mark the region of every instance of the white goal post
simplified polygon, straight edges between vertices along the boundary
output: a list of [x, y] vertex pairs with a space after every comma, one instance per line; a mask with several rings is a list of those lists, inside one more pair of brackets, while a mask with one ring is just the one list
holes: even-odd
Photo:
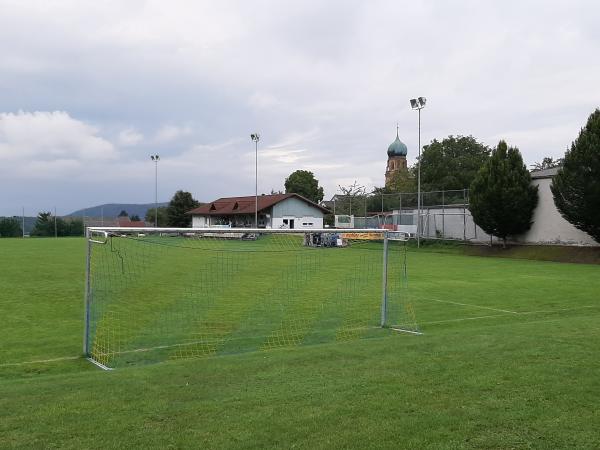
[[86, 230], [87, 247], [85, 297], [84, 355], [100, 367], [109, 368], [174, 359], [208, 356], [281, 348], [380, 336], [382, 327], [418, 333], [413, 307], [407, 292], [406, 246], [409, 236], [405, 233], [376, 229], [315, 229], [309, 230], [234, 228], [161, 228], [91, 227]]

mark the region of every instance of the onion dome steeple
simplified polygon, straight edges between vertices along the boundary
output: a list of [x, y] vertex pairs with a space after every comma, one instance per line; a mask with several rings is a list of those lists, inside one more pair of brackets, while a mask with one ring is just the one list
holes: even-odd
[[387, 151], [388, 157], [399, 156], [407, 156], [407, 147], [399, 138], [399, 128], [397, 125], [397, 134], [396, 138], [392, 144], [390, 144]]

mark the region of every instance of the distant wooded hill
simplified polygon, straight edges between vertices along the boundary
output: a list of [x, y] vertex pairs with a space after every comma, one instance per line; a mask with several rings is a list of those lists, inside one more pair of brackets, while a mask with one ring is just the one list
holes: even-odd
[[[143, 220], [148, 209], [156, 207], [154, 203], [148, 204], [105, 204], [82, 209], [75, 211], [67, 215], [67, 217], [71, 216], [80, 217], [98, 217], [115, 218], [119, 215], [121, 211], [126, 211], [129, 216], [137, 215]], [[167, 206], [168, 202], [158, 203], [159, 207]]]

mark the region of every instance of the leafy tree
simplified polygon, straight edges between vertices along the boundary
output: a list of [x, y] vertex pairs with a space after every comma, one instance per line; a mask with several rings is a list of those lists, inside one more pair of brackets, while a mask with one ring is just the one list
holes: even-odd
[[53, 216], [51, 212], [40, 212], [37, 217], [34, 227], [30, 234], [33, 236], [42, 236], [46, 237], [55, 236], [55, 225], [56, 227], [56, 236], [81, 236], [85, 233], [82, 219], [70, 219], [66, 220], [62, 218]]
[[191, 215], [185, 214], [189, 211], [199, 206], [200, 203], [192, 197], [191, 193], [178, 190], [174, 195], [167, 207], [167, 221], [169, 226], [176, 227], [187, 227], [191, 226], [192, 219]]
[[335, 196], [335, 208], [336, 214], [359, 215], [366, 215], [367, 205], [367, 193], [366, 188], [355, 180], [350, 186], [343, 186], [339, 185], [338, 187], [341, 192], [341, 194]]
[[54, 236], [55, 232], [54, 227], [54, 218], [51, 212], [40, 212], [37, 217], [33, 230], [31, 232], [31, 236]]
[[84, 234], [84, 224], [82, 219], [77, 218], [69, 220], [68, 225], [68, 236], [83, 236]]
[[18, 237], [22, 236], [22, 229], [21, 224], [19, 220], [15, 218], [0, 218], [0, 237]]
[[428, 145], [424, 145], [420, 160], [421, 166], [421, 184], [422, 190], [460, 190], [468, 188], [482, 166], [489, 159], [490, 149], [471, 136], [456, 136], [451, 135], [441, 141], [434, 140]]
[[123, 210], [122, 209], [118, 216], [119, 217], [128, 217], [128, 215], [127, 211]]
[[319, 186], [318, 180], [314, 176], [312, 172], [304, 170], [296, 170], [285, 179], [285, 193], [296, 193], [316, 203], [322, 201], [324, 194], [323, 188]]
[[130, 215], [130, 220], [133, 221], [140, 221], [140, 217], [137, 215], [132, 215], [131, 217]]
[[506, 142], [500, 141], [498, 145], [493, 151], [491, 157], [479, 171], [471, 184], [470, 199], [470, 210], [476, 223], [487, 233], [501, 238], [505, 248], [507, 236], [520, 234], [530, 229], [533, 212], [538, 202], [537, 186], [531, 186], [531, 177], [524, 164], [518, 148], [514, 147], [507, 147]]
[[576, 227], [592, 236], [595, 241], [600, 242], [600, 109], [596, 109], [589, 117], [585, 127], [580, 132], [579, 136], [572, 144], [570, 149], [566, 152], [562, 166], [552, 181], [551, 188], [556, 206], [562, 216]]
[[416, 165], [405, 171], [400, 171], [393, 174], [389, 183], [383, 188], [379, 188], [377, 189], [385, 191], [385, 193], [412, 192], [417, 192], [417, 181], [416, 170], [417, 172]]
[[562, 165], [563, 163], [563, 158], [554, 159], [551, 157], [544, 157], [542, 161], [541, 162], [537, 162], [532, 165], [531, 166], [533, 170], [543, 170], [558, 167]]
[[[167, 207], [158, 207], [157, 222], [157, 227], [164, 227], [168, 226], [168, 222]], [[145, 220], [146, 222], [154, 224], [155, 220], [155, 208], [151, 208], [146, 211]]]
[[352, 184], [348, 186], [344, 186], [338, 185], [338, 187], [342, 194], [340, 195], [351, 197], [363, 196], [366, 195], [366, 188], [362, 185], [358, 184], [358, 181], [355, 180]]

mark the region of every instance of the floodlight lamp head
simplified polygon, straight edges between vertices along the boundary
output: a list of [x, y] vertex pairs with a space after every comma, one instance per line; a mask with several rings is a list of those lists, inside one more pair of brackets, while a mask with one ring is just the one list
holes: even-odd
[[418, 108], [418, 104], [417, 99], [411, 99], [410, 101], [411, 107], [412, 109], [416, 109]]
[[260, 137], [258, 133], [255, 133], [251, 134], [251, 137], [252, 141], [256, 142], [259, 141]]
[[424, 97], [419, 97], [418, 100], [419, 104], [421, 108], [425, 106], [426, 102], [426, 98]]

